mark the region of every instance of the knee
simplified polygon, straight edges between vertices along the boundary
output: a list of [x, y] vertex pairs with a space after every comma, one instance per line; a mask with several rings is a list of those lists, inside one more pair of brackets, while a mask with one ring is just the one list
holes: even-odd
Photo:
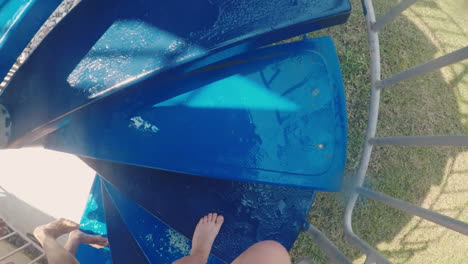
[[175, 261], [171, 264], [202, 264], [206, 263], [206, 259], [203, 258], [198, 256], [188, 256], [181, 259]]
[[232, 263], [238, 264], [243, 263], [258, 263], [281, 264], [290, 264], [291, 262], [289, 255], [286, 249], [279, 243], [275, 241], [267, 240], [269, 241], [265, 241], [259, 242], [253, 245], [248, 249]]
[[272, 253], [277, 256], [286, 257], [289, 259], [289, 254], [285, 247], [279, 243], [275, 241], [271, 240], [267, 240], [265, 241], [257, 242], [254, 246], [255, 248], [256, 246], [258, 250], [264, 251], [266, 253]]
[[286, 251], [286, 250], [280, 243], [273, 240], [264, 240], [266, 241], [257, 242], [255, 245], [259, 247], [265, 248], [270, 250], [281, 251]]

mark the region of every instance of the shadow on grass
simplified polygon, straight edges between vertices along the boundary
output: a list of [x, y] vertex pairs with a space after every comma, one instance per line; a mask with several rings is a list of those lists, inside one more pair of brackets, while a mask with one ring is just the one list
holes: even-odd
[[[410, 218], [404, 215], [396, 218], [390, 213], [398, 213], [393, 208], [386, 207], [390, 215], [386, 215], [381, 220], [388, 221], [393, 225], [397, 222], [403, 220], [404, 225], [395, 237], [385, 237], [375, 245], [385, 242], [380, 245], [381, 252], [392, 259], [394, 263], [414, 263], [411, 259], [420, 252], [426, 254], [433, 248], [446, 239], [443, 238], [455, 232], [419, 218]], [[468, 193], [467, 184], [456, 185], [456, 177], [467, 172], [454, 170], [454, 164], [464, 162], [458, 157], [462, 155], [450, 156], [445, 166], [444, 171], [440, 172], [442, 179], [440, 184], [435, 184], [436, 190], [427, 191], [427, 194], [421, 197], [418, 195], [413, 196], [410, 201], [421, 205], [426, 208], [457, 219], [462, 219], [466, 207], [467, 199], [462, 197]], [[414, 180], [424, 180], [424, 176], [418, 177], [415, 175]], [[374, 204], [372, 209], [376, 209], [378, 205]], [[415, 189], [405, 190], [411, 193]], [[434, 260], [435, 263], [444, 263], [440, 261]], [[381, 217], [382, 212], [377, 211]], [[448, 244], [446, 248], [451, 247]], [[412, 185], [418, 184], [414, 182]], [[408, 198], [407, 194], [404, 198]], [[457, 242], [463, 243], [461, 240]], [[453, 245], [456, 249], [456, 244]], [[445, 254], [443, 252], [438, 254]]]
[[[347, 175], [344, 193], [319, 193], [308, 219], [321, 230], [351, 259], [358, 259], [362, 254], [348, 243], [344, 235], [343, 227], [343, 216], [346, 198], [346, 187], [357, 168], [366, 127], [370, 84], [369, 79], [367, 35], [360, 1], [351, 1], [354, 9], [349, 21], [343, 25], [311, 34], [312, 36], [331, 35], [334, 39], [340, 59], [346, 89], [349, 130], [348, 141]], [[457, 86], [463, 81], [468, 69], [465, 64], [462, 72], [450, 68], [451, 77], [449, 81], [438, 71], [386, 88], [382, 93], [377, 136], [466, 134], [468, 129], [459, 122], [464, 118], [457, 107]], [[464, 150], [460, 148], [408, 147], [376, 147], [374, 151], [365, 185], [370, 188], [412, 203], [421, 205], [429, 195], [431, 187], [438, 186], [442, 191], [423, 204], [425, 208], [435, 209], [439, 212], [454, 217], [459, 217], [465, 207], [458, 207], [445, 203], [446, 208], [433, 208], [447, 192], [454, 195], [465, 190], [450, 191], [446, 189], [446, 183], [455, 172], [447, 172], [450, 161]], [[360, 198], [353, 215], [353, 226], [356, 233], [374, 247], [398, 239], [399, 246], [395, 249], [387, 250], [382, 253], [397, 263], [407, 263], [415, 254], [428, 248], [433, 243], [450, 231], [438, 232], [436, 236], [414, 242], [411, 238], [425, 228], [421, 219], [400, 237], [402, 230], [408, 227], [413, 217], [380, 203]], [[414, 23], [404, 16], [400, 16], [392, 23], [386, 26], [380, 35], [382, 70], [382, 79], [434, 58], [439, 51], [454, 51], [453, 47], [443, 48], [443, 42], [436, 46]], [[311, 239], [301, 234], [291, 253], [295, 257], [311, 255], [317, 263], [329, 263]], [[449, 14], [441, 12], [439, 27], [425, 26], [437, 37], [437, 32], [446, 30], [445, 23], [457, 23]], [[373, 1], [379, 16], [399, 1]], [[460, 29], [460, 37], [465, 37], [462, 27], [456, 24], [456, 28]], [[439, 8], [436, 2], [430, 8]]]

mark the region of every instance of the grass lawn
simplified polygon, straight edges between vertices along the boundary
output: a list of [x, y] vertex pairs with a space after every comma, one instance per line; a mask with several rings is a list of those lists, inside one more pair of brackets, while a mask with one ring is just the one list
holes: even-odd
[[[373, 189], [459, 219], [468, 223], [468, 149], [443, 147], [376, 147], [374, 151], [365, 185]], [[366, 126], [369, 94], [369, 80], [367, 35], [360, 1], [352, 0], [353, 11], [349, 20], [346, 24], [312, 33], [312, 37], [327, 35], [333, 36], [339, 54], [346, 91], [349, 128], [347, 166], [345, 191], [341, 193], [321, 193], [317, 195], [314, 207], [309, 216], [309, 221], [325, 233], [353, 262], [360, 263], [364, 261], [363, 255], [346, 241], [342, 225], [346, 194], [346, 186], [357, 169]], [[468, 134], [468, 61], [465, 61], [390, 87], [382, 92], [377, 136], [416, 135]], [[468, 42], [468, 3], [464, 0], [453, 0], [437, 1], [423, 0], [418, 2], [392, 23], [386, 26], [380, 35], [382, 67], [383, 78], [465, 46]], [[376, 202], [360, 199], [354, 212], [353, 223], [354, 231], [395, 263], [466, 263], [468, 256], [468, 237], [439, 227], [429, 222], [408, 215]], [[318, 263], [329, 263], [311, 239], [301, 234], [291, 252], [293, 257], [310, 256]], [[374, 0], [377, 16], [396, 4], [397, 0]]]

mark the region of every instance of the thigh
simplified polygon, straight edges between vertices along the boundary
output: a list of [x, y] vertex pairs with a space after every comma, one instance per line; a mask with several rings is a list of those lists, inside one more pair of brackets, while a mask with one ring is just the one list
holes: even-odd
[[287, 264], [291, 263], [290, 257], [286, 249], [282, 245], [275, 241], [263, 241], [255, 244], [245, 251], [231, 263], [234, 264]]

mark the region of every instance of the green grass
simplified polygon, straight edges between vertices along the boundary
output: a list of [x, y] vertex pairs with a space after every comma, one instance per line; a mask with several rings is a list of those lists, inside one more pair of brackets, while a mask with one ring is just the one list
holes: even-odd
[[[468, 116], [468, 102], [464, 96], [468, 99], [467, 63], [460, 63], [455, 66], [446, 68], [445, 72], [437, 71], [393, 86], [383, 91], [381, 97], [381, 108], [377, 136], [412, 135], [468, 134]], [[463, 11], [452, 7], [458, 5], [463, 6], [462, 0], [448, 0], [439, 5], [433, 1], [421, 1], [392, 23], [386, 26], [380, 36], [382, 68], [383, 77], [396, 73], [466, 45], [468, 24]], [[416, 204], [423, 204], [433, 193], [433, 188], [447, 183], [447, 164], [450, 159], [456, 159], [464, 150], [460, 148], [406, 147], [380, 147], [375, 149], [365, 185], [373, 189]], [[369, 60], [366, 30], [360, 1], [352, 0], [353, 11], [348, 22], [342, 25], [309, 34], [313, 37], [328, 35], [333, 37], [339, 55], [346, 91], [349, 130], [347, 164], [345, 180], [345, 190], [358, 166], [367, 123], [367, 114], [369, 95]], [[436, 244], [439, 252], [435, 259], [447, 260], [443, 254], [448, 254], [450, 245], [442, 246], [438, 245], [443, 239], [426, 241], [410, 244], [407, 240], [420, 239], [421, 235], [413, 230], [400, 240], [398, 234], [414, 220], [408, 215], [376, 202], [360, 199], [354, 212], [353, 223], [354, 231], [375, 247], [383, 243], [397, 243], [399, 248], [382, 252], [396, 263], [423, 263], [419, 256]], [[362, 254], [348, 243], [345, 238], [342, 226], [346, 193], [319, 193], [308, 220], [321, 230], [352, 260], [357, 260]], [[301, 234], [291, 252], [293, 258], [311, 255], [317, 263], [327, 263], [325, 256], [307, 236]], [[374, 4], [378, 15], [382, 14], [398, 2], [377, 0]], [[455, 263], [464, 257], [468, 258], [468, 253], [458, 252], [461, 257], [448, 258]], [[468, 205], [466, 191], [462, 203]], [[464, 219], [467, 213], [454, 215]]]

